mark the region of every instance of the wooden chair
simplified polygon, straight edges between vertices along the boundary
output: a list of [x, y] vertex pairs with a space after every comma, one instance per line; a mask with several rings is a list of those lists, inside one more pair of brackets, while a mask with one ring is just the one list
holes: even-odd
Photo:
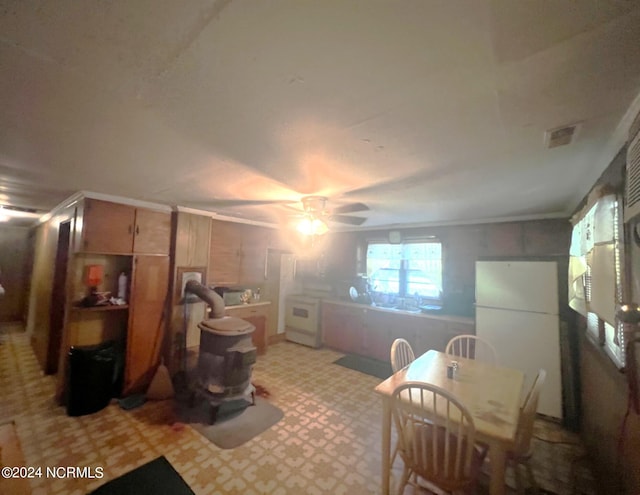
[[[392, 368], [393, 374], [414, 361], [415, 357], [413, 350], [409, 342], [405, 339], [401, 338], [396, 338], [392, 344], [390, 354]], [[390, 465], [393, 465], [400, 445], [396, 444], [391, 458]]]
[[473, 359], [486, 362], [494, 365], [498, 364], [498, 358], [496, 350], [491, 343], [481, 338], [474, 335], [465, 335], [457, 335], [449, 341], [445, 349], [445, 353], [449, 355]]
[[399, 453], [405, 463], [398, 491], [401, 495], [409, 482], [417, 487], [431, 486], [449, 492], [473, 493], [486, 451], [482, 451], [475, 446], [475, 428], [472, 416], [465, 406], [454, 396], [445, 390], [434, 385], [422, 382], [407, 382], [395, 389], [392, 398], [392, 414], [399, 437]]
[[516, 441], [514, 450], [507, 453], [507, 461], [513, 467], [517, 490], [520, 495], [525, 495], [525, 489], [520, 476], [519, 466], [524, 465], [529, 479], [529, 483], [534, 490], [534, 494], [538, 494], [539, 490], [530, 464], [531, 454], [531, 442], [533, 435], [533, 430], [540, 392], [544, 383], [546, 376], [546, 370], [540, 369], [533, 384], [526, 397], [521, 410], [516, 437]]
[[414, 360], [415, 356], [412, 348], [408, 341], [402, 338], [396, 338], [392, 344], [390, 355], [392, 370], [394, 373], [403, 368]]

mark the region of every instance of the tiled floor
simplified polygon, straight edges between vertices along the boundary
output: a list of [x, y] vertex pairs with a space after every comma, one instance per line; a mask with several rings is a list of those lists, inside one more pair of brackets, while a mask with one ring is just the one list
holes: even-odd
[[[314, 350], [288, 342], [271, 346], [265, 356], [261, 356], [254, 369], [254, 382], [268, 389], [272, 402], [284, 411], [284, 418], [275, 426], [234, 450], [221, 450], [192, 429], [173, 424], [171, 401], [149, 403], [127, 412], [113, 404], [96, 414], [75, 418], [66, 416], [64, 409], [53, 403], [54, 377], [42, 375], [26, 335], [5, 329], [0, 335], [0, 422], [14, 419], [27, 465], [42, 468], [58, 466], [103, 467], [103, 479], [72, 478], [58, 479], [37, 478], [32, 480], [33, 494], [82, 494], [160, 455], [164, 454], [196, 494], [347, 494], [351, 495], [380, 493], [380, 466], [381, 410], [380, 399], [372, 392], [379, 379], [332, 364], [341, 354], [328, 350]], [[594, 483], [580, 457], [583, 453], [576, 437], [553, 424], [537, 422], [536, 436], [545, 440], [535, 440], [534, 468], [541, 486], [559, 495], [595, 495]], [[394, 479], [401, 473], [398, 459]]]

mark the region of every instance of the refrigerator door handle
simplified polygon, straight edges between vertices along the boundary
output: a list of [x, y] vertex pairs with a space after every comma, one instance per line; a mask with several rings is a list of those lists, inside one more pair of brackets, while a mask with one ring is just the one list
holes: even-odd
[[475, 309], [486, 309], [506, 311], [513, 312], [529, 313], [536, 314], [540, 314], [555, 315], [558, 313], [552, 313], [540, 311], [525, 310], [519, 309], [510, 308], [502, 307], [491, 306], [475, 305]]

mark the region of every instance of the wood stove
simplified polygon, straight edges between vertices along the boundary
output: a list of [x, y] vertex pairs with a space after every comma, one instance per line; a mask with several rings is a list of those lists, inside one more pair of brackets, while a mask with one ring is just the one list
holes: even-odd
[[252, 337], [255, 327], [247, 321], [234, 317], [224, 316], [224, 301], [218, 294], [195, 281], [188, 281], [185, 286], [185, 292], [195, 294], [210, 305], [213, 318], [204, 320], [198, 324], [201, 334], [198, 361], [191, 389], [190, 400], [193, 406], [197, 396], [204, 397], [211, 406], [210, 422], [215, 423], [220, 406], [232, 403], [255, 404], [255, 389], [251, 382], [252, 369], [256, 361], [257, 350], [252, 341]]
[[252, 337], [255, 327], [245, 320], [233, 317], [225, 317], [201, 321], [198, 325], [201, 331], [200, 347], [197, 370], [198, 387], [212, 394], [222, 397], [244, 394], [247, 388], [251, 386], [251, 376], [253, 365], [256, 361], [257, 350], [252, 341]]

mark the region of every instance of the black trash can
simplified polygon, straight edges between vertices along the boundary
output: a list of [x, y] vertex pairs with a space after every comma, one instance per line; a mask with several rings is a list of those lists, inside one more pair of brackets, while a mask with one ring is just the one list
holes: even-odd
[[72, 416], [80, 416], [94, 413], [106, 407], [109, 403], [113, 395], [116, 376], [117, 351], [115, 342], [110, 341], [94, 346], [75, 346], [70, 349], [68, 362], [69, 366], [67, 396], [67, 415]]

